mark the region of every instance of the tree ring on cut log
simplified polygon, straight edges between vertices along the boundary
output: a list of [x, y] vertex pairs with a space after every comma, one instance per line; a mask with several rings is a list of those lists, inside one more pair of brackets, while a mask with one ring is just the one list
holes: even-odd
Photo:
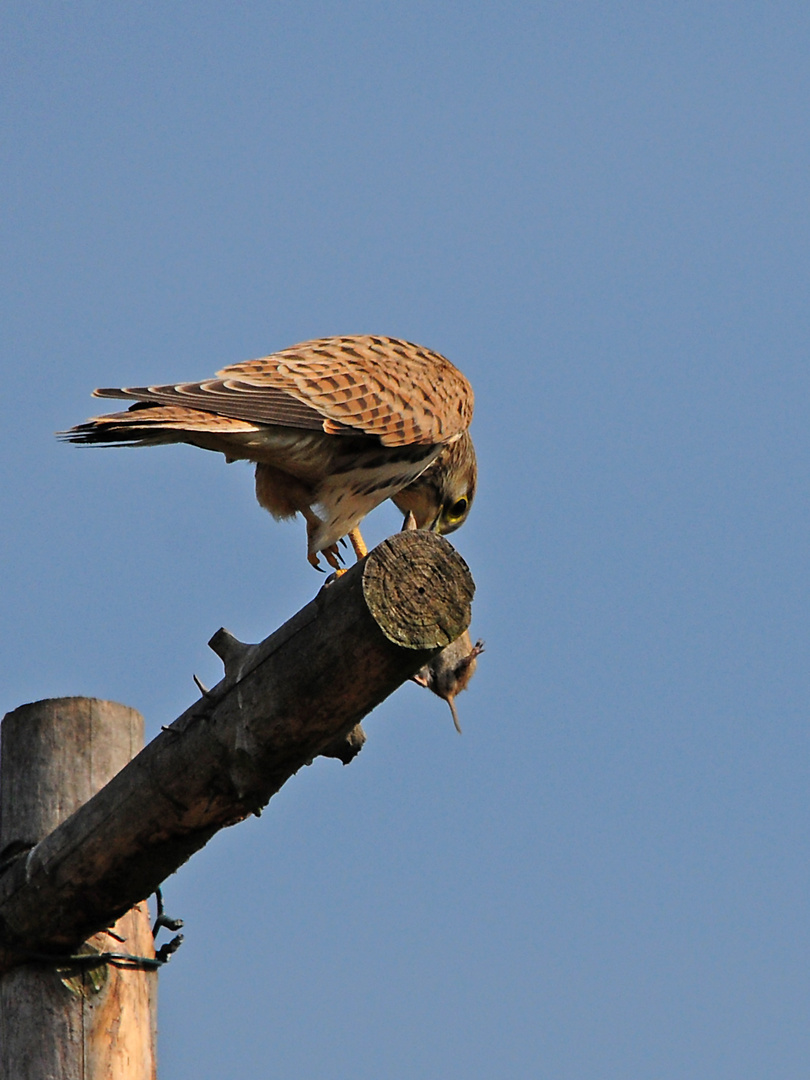
[[425, 531], [410, 531], [396, 534], [383, 542], [368, 555], [363, 568], [363, 591], [368, 609], [387, 638], [399, 646], [415, 649], [443, 648], [455, 640], [468, 628], [471, 618], [470, 606], [475, 587], [467, 564], [446, 539]]

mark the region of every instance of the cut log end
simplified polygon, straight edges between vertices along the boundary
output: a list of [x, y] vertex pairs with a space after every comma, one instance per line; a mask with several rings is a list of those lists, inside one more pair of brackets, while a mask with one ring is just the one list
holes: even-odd
[[368, 557], [363, 568], [363, 591], [368, 609], [387, 638], [397, 645], [411, 649], [427, 649], [444, 648], [459, 637], [468, 627], [471, 619], [470, 607], [475, 587], [468, 567], [464, 560], [444, 538], [422, 531], [404, 531], [382, 542]]

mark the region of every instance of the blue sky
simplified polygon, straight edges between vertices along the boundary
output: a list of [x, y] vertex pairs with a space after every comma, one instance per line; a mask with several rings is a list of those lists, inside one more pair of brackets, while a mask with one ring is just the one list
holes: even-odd
[[[458, 701], [465, 734], [457, 737], [445, 705], [415, 686], [403, 687], [366, 721], [370, 741], [350, 768], [321, 759], [292, 780], [261, 817], [221, 834], [165, 885], [168, 911], [186, 920], [186, 943], [160, 978], [160, 1068], [162, 1077], [484, 1078], [805, 1078], [808, 1058], [808, 677], [807, 494], [810, 13], [799, 3], [211, 3], [6, 3], [0, 15], [2, 213], [3, 531], [2, 709], [64, 693], [113, 698], [142, 710], [150, 738], [197, 697], [191, 674], [214, 683], [221, 669], [205, 642], [223, 624], [243, 640], [260, 640], [309, 600], [321, 582], [306, 563], [303, 525], [277, 525], [254, 503], [250, 469], [192, 449], [98, 450], [59, 445], [52, 433], [93, 414], [92, 387], [204, 378], [223, 366], [321, 335], [371, 332], [405, 337], [446, 353], [474, 383], [481, 488], [468, 524], [453, 539], [477, 579], [472, 632], [488, 643], [473, 684]], [[372, 543], [400, 524], [390, 505], [367, 520]]]

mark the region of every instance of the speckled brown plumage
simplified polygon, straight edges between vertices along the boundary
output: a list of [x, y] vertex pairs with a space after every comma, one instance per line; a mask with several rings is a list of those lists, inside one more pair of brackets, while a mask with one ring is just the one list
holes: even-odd
[[141, 445], [181, 442], [224, 453], [228, 460], [245, 459], [256, 462], [257, 500], [279, 519], [300, 512], [307, 521], [309, 559], [315, 566], [320, 551], [334, 567], [338, 563], [337, 540], [349, 534], [358, 552], [363, 550], [358, 524], [373, 507], [392, 495], [402, 510], [413, 510], [418, 525], [449, 533], [465, 520], [475, 491], [476, 460], [468, 430], [473, 410], [473, 392], [465, 377], [442, 355], [405, 341], [380, 336], [346, 336], [305, 342], [266, 357], [225, 367], [214, 378], [199, 382], [96, 390], [95, 397], [134, 399], [136, 403], [125, 412], [96, 417], [62, 434], [69, 441], [88, 444]]

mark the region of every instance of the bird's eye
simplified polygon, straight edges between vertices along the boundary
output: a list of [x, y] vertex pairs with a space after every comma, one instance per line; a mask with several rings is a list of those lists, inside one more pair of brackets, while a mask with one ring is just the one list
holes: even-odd
[[450, 520], [456, 520], [464, 515], [463, 514], [467, 511], [468, 501], [466, 498], [462, 497], [455, 502], [447, 511], [447, 515]]

